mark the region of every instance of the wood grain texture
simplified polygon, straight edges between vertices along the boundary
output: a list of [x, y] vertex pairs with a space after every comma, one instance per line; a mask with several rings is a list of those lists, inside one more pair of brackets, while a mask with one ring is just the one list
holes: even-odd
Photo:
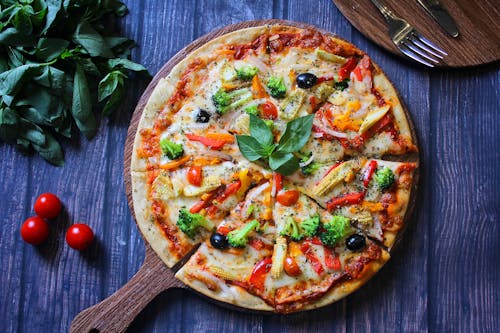
[[[142, 62], [154, 73], [181, 48], [200, 35], [231, 22], [274, 17], [306, 22], [336, 33], [365, 50], [385, 71], [405, 100], [417, 128], [421, 149], [421, 188], [415, 216], [403, 239], [404, 245], [381, 272], [357, 293], [323, 310], [292, 316], [271, 316], [251, 315], [222, 308], [186, 290], [174, 289], [161, 294], [153, 300], [131, 325], [129, 332], [213, 332], [217, 331], [294, 332], [427, 332], [495, 332], [500, 325], [498, 288], [500, 274], [496, 258], [500, 252], [498, 232], [500, 161], [498, 145], [500, 135], [495, 127], [499, 124], [500, 74], [498, 65], [484, 67], [479, 70], [446, 71], [441, 69], [430, 72], [379, 48], [353, 28], [330, 0], [309, 2], [288, 0], [264, 1], [200, 1], [124, 0], [132, 12], [119, 24], [123, 33], [138, 42], [139, 46], [133, 53], [133, 60]], [[63, 168], [52, 167], [38, 157], [26, 157], [4, 144], [0, 144], [1, 225], [0, 248], [0, 332], [67, 332], [74, 316], [83, 309], [110, 295], [128, 281], [139, 269], [144, 259], [145, 246], [129, 212], [123, 184], [123, 147], [132, 110], [144, 88], [142, 82], [134, 82], [131, 86], [122, 110], [101, 126], [98, 136], [91, 142], [81, 139], [72, 144], [65, 142], [66, 164]], [[33, 213], [32, 205], [37, 194], [49, 190], [62, 196], [67, 213], [52, 222], [54, 226], [49, 242], [38, 247], [27, 246], [20, 240], [19, 229], [21, 222]], [[98, 245], [82, 254], [69, 249], [64, 241], [64, 232], [69, 224], [81, 220], [97, 229]], [[225, 15], [215, 17], [221, 9]], [[235, 13], [234, 8], [247, 8]]]
[[[455, 20], [460, 34], [459, 38], [451, 38], [415, 0], [383, 0], [382, 2], [397, 15], [405, 19], [426, 37], [448, 52], [448, 56], [437, 66], [444, 67], [462, 67], [482, 65], [500, 60], [500, 44], [498, 40], [500, 32], [500, 10], [498, 1], [492, 0], [469, 1], [465, 0], [454, 1], [450, 0], [442, 0], [441, 2]], [[351, 1], [347, 0], [332, 0], [347, 19], [363, 34], [382, 47], [395, 54], [405, 57], [392, 42], [388, 34], [387, 24], [382, 16], [370, 0]]]

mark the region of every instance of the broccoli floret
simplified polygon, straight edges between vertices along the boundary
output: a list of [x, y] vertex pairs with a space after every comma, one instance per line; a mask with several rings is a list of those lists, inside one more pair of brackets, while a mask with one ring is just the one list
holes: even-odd
[[200, 227], [204, 228], [211, 231], [214, 227], [213, 223], [200, 214], [196, 213], [190, 213], [186, 208], [181, 208], [179, 212], [179, 217], [176, 224], [189, 238], [193, 238], [197, 234]]
[[305, 237], [310, 237], [314, 236], [317, 232], [319, 227], [320, 222], [320, 218], [318, 214], [314, 216], [309, 218], [310, 219], [305, 220], [300, 223], [301, 234]]
[[337, 82], [336, 81], [334, 85], [335, 89], [342, 91], [345, 90], [348, 86], [349, 79], [344, 79], [344, 80]]
[[239, 69], [236, 69], [236, 72], [237, 76], [240, 80], [247, 81], [251, 80], [257, 73], [258, 72], [258, 68], [253, 66], [245, 66]]
[[[301, 170], [304, 175], [308, 175], [312, 174], [318, 170], [321, 166], [321, 164], [316, 162], [314, 160], [307, 165], [301, 167]], [[300, 162], [303, 163], [307, 162], [311, 157], [312, 156], [312, 152], [307, 153], [309, 154], [304, 154], [299, 152], [298, 154], [301, 159]]]
[[252, 105], [245, 107], [244, 111], [249, 114], [255, 115], [257, 116], [259, 115], [259, 111], [257, 107], [257, 105]]
[[243, 226], [242, 228], [236, 229], [232, 231], [227, 234], [227, 238], [229, 243], [232, 247], [244, 247], [247, 245], [248, 241], [248, 236], [250, 232], [256, 230], [256, 228], [260, 225], [258, 221], [256, 220], [252, 220], [251, 222]]
[[163, 153], [167, 157], [172, 160], [180, 158], [184, 154], [184, 150], [181, 144], [178, 144], [171, 141], [167, 138], [164, 138], [160, 140], [160, 146]]
[[323, 224], [324, 231], [320, 234], [320, 238], [323, 243], [328, 246], [334, 247], [336, 243], [345, 237], [350, 231], [350, 222], [348, 218], [338, 215], [334, 215], [332, 220], [328, 222]]
[[282, 78], [273, 76], [271, 76], [267, 84], [267, 86], [270, 90], [271, 96], [275, 97], [276, 98], [283, 98], [286, 94], [286, 87]]
[[272, 130], [274, 129], [274, 121], [270, 119], [264, 119], [264, 122], [269, 129]]
[[284, 228], [283, 229], [280, 233], [281, 236], [287, 236], [291, 238], [292, 240], [296, 241], [300, 241], [303, 237], [300, 232], [296, 222], [292, 217], [288, 217], [288, 218], [285, 223], [286, 223]]
[[390, 188], [393, 184], [395, 180], [395, 176], [392, 170], [387, 167], [378, 170], [377, 171], [374, 176], [376, 182], [381, 190], [385, 190]]
[[248, 88], [242, 88], [228, 92], [227, 93], [224, 89], [220, 89], [212, 96], [212, 100], [216, 108], [216, 110], [219, 114], [223, 114], [230, 110], [230, 109], [234, 109], [244, 104], [252, 99], [252, 94]]

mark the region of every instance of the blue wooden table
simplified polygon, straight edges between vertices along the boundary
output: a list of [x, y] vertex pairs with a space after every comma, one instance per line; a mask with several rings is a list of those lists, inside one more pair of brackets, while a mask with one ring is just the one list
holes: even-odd
[[[324, 332], [331, 331], [364, 332], [498, 332], [500, 325], [499, 278], [500, 138], [500, 73], [498, 64], [475, 69], [445, 70], [429, 70], [387, 53], [365, 38], [347, 22], [331, 1], [279, 0], [274, 1], [194, 0], [127, 0], [131, 14], [120, 22], [121, 33], [139, 42], [132, 59], [144, 64], [153, 74], [182, 47], [205, 33], [228, 24], [252, 19], [279, 18], [306, 22], [335, 33], [354, 43], [367, 52], [385, 70], [406, 103], [416, 126], [421, 148], [421, 178], [417, 207], [399, 249], [387, 265], [362, 289], [338, 303], [319, 311], [288, 316], [269, 316], [253, 315], [221, 308], [186, 290], [170, 290], [158, 296], [132, 324], [130, 332]], [[63, 167], [53, 167], [38, 157], [25, 157], [8, 145], [0, 144], [1, 232], [0, 243], [0, 332], [65, 332], [78, 312], [110, 295], [132, 277], [144, 259], [144, 243], [131, 217], [123, 184], [123, 150], [127, 128], [134, 107], [145, 86], [143, 82], [134, 82], [121, 110], [109, 119], [103, 119], [98, 135], [91, 142], [82, 138], [64, 143], [66, 162]], [[20, 240], [19, 229], [22, 221], [33, 213], [32, 206], [37, 195], [47, 191], [56, 193], [64, 201], [64, 213], [54, 221], [49, 241], [42, 246], [33, 247]], [[87, 223], [94, 229], [98, 240], [88, 252], [80, 253], [69, 248], [63, 239], [67, 227], [78, 220]]]

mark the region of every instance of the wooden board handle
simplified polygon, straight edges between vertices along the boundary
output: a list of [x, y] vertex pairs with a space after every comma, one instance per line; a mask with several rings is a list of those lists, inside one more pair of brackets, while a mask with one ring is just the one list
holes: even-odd
[[177, 287], [182, 287], [181, 282], [174, 277], [174, 272], [167, 267], [148, 245], [147, 247], [145, 259], [143, 264], [137, 273], [121, 288], [113, 294], [99, 303], [80, 312], [74, 319], [69, 332], [124, 332], [135, 318], [153, 298], [166, 289]]

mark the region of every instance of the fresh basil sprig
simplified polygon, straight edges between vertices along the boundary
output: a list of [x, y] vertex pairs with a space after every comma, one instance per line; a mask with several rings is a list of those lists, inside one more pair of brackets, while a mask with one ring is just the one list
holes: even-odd
[[122, 17], [128, 13], [126, 5], [118, 0], [95, 1], [63, 0], [0, 0], [0, 139], [16, 146], [23, 151], [35, 150], [45, 159], [54, 165], [62, 165], [64, 157], [57, 136], [72, 138], [72, 130], [75, 126], [89, 139], [97, 133], [98, 123], [95, 111], [101, 110], [103, 115], [108, 115], [119, 107], [125, 94], [126, 82], [131, 71], [148, 74], [146, 68], [127, 59], [136, 42], [127, 38], [110, 35], [109, 23], [113, 21], [111, 16]]
[[254, 115], [250, 114], [250, 135], [236, 135], [237, 142], [242, 155], [250, 161], [262, 160], [267, 162], [270, 168], [283, 175], [290, 175], [299, 168], [299, 160], [293, 153], [299, 151], [306, 143], [310, 136], [314, 115], [310, 115], [298, 118], [287, 123], [285, 130], [278, 143], [274, 143], [274, 137], [272, 132], [263, 120]]

